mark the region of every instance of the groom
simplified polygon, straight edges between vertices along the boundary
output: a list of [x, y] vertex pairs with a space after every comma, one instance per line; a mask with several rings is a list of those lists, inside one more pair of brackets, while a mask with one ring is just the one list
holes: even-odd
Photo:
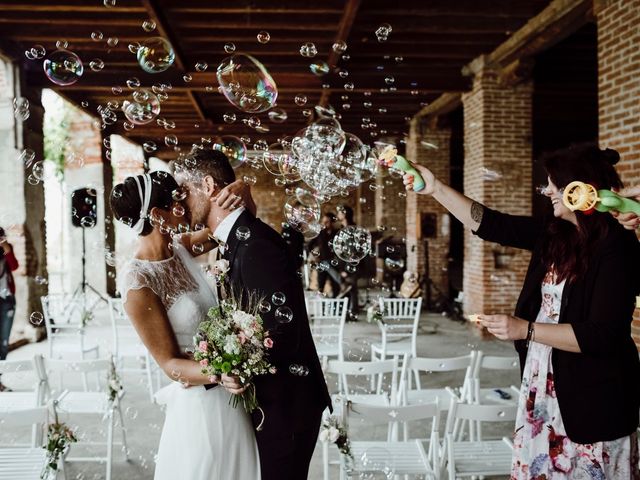
[[[270, 311], [260, 314], [274, 341], [269, 360], [277, 369], [277, 374], [260, 376], [253, 379], [259, 404], [265, 415], [263, 426], [256, 434], [263, 480], [302, 480], [307, 478], [309, 465], [318, 435], [323, 409], [332, 406], [309, 327], [302, 284], [296, 272], [296, 259], [290, 258], [286, 243], [276, 231], [255, 217], [241, 206], [230, 212], [217, 204], [216, 197], [221, 189], [235, 181], [235, 174], [226, 156], [221, 152], [209, 149], [194, 149], [187, 157], [174, 163], [176, 181], [189, 191], [185, 202], [190, 211], [192, 224], [199, 223], [206, 224], [217, 238], [223, 242], [223, 258], [230, 262], [229, 280], [236, 291], [256, 292], [272, 305]], [[235, 379], [223, 376], [223, 385], [233, 393], [240, 386]], [[271, 300], [276, 292], [284, 294], [284, 303], [278, 312], [279, 302]], [[263, 417], [256, 410], [253, 415], [254, 426], [258, 425]]]

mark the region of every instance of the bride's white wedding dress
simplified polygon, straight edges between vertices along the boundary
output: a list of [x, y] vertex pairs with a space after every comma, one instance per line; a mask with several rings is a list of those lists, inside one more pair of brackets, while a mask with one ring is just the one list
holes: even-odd
[[[235, 408], [229, 405], [230, 394], [220, 386], [207, 390], [203, 386], [183, 387], [176, 381], [156, 393], [156, 402], [166, 405], [166, 416], [159, 446], [154, 480], [186, 479], [191, 480], [260, 480], [259, 457], [253, 427], [249, 416], [241, 407]], [[217, 304], [217, 297], [214, 290], [207, 283], [202, 271], [182, 244], [174, 243], [174, 257], [160, 261], [148, 261], [133, 259], [124, 267], [120, 289], [124, 303], [130, 289], [149, 288], [160, 298], [165, 307], [180, 349], [193, 348], [193, 339], [199, 323], [204, 319], [209, 308]]]

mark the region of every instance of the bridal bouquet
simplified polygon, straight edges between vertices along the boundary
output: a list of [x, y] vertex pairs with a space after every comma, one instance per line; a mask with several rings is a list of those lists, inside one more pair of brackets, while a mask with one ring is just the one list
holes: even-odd
[[254, 376], [268, 374], [275, 374], [276, 370], [268, 361], [268, 350], [273, 347], [273, 341], [263, 327], [263, 322], [258, 312], [257, 301], [250, 302], [246, 311], [238, 308], [241, 302], [233, 299], [226, 299], [221, 302], [220, 306], [211, 308], [208, 313], [208, 319], [200, 323], [195, 340], [194, 359], [200, 363], [204, 375], [211, 377], [225, 374], [237, 376], [243, 384], [248, 386], [244, 393], [232, 396], [230, 402], [235, 408], [241, 402], [246, 411], [250, 413], [259, 408], [255, 388], [251, 381]]

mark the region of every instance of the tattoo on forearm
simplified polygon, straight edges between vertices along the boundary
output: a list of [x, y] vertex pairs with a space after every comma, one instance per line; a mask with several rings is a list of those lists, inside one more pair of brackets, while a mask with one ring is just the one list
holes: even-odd
[[484, 211], [484, 207], [479, 203], [474, 201], [471, 206], [471, 212], [470, 212], [472, 220], [473, 220], [478, 223], [481, 223], [482, 221]]

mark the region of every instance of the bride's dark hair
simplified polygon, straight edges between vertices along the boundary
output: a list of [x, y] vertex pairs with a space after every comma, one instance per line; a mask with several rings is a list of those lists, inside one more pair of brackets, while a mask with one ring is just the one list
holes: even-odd
[[[131, 227], [137, 223], [140, 218], [142, 206], [142, 201], [138, 189], [136, 177], [144, 192], [145, 185], [142, 175], [128, 177], [121, 183], [114, 186], [111, 192], [110, 199], [110, 206], [116, 220], [120, 221]], [[151, 178], [151, 192], [147, 215], [142, 231], [139, 235], [148, 235], [154, 229], [149, 220], [149, 213], [154, 207], [169, 211], [173, 202], [173, 192], [180, 189], [174, 178], [166, 172], [156, 171], [149, 174]]]

